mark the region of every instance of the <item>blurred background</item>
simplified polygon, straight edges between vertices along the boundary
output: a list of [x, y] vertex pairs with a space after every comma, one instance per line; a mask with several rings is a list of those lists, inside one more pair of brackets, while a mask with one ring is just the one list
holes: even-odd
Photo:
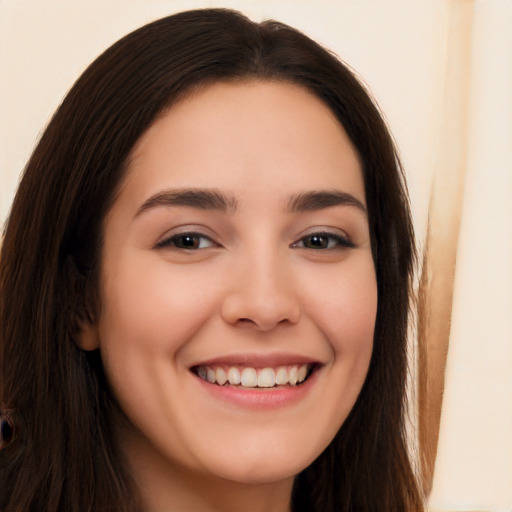
[[227, 7], [237, 9], [257, 21], [273, 18], [296, 27], [336, 53], [353, 68], [378, 103], [396, 139], [406, 171], [419, 246], [417, 326], [411, 334], [411, 369], [420, 386], [411, 385], [411, 440], [432, 511], [512, 512], [512, 0], [225, 0], [211, 1], [117, 0], [0, 0], [0, 223], [4, 224], [24, 165], [47, 122], [69, 88], [88, 64], [113, 42], [140, 25], [181, 10], [202, 7]]

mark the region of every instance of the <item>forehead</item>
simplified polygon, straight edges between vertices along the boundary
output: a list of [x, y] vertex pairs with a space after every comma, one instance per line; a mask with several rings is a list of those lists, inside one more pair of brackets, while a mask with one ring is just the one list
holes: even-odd
[[326, 104], [303, 87], [285, 82], [248, 81], [215, 83], [175, 104], [148, 129], [135, 146], [128, 170], [127, 185], [141, 198], [155, 193], [162, 188], [206, 187], [227, 188], [236, 193], [245, 194], [249, 191], [255, 191], [263, 184], [269, 189], [289, 190], [337, 188], [355, 195], [364, 203], [364, 186], [358, 156], [340, 123]]

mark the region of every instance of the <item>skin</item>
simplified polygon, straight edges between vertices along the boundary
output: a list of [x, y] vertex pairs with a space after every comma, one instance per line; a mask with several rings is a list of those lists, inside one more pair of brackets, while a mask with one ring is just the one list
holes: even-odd
[[[171, 107], [141, 138], [134, 149], [126, 180], [105, 222], [101, 285], [102, 311], [96, 324], [83, 326], [82, 347], [88, 351], [100, 347], [108, 379], [129, 423], [117, 429], [148, 511], [240, 511], [289, 511], [293, 477], [310, 464], [328, 445], [353, 407], [364, 381], [371, 356], [377, 301], [377, 290], [365, 204], [364, 184], [358, 156], [337, 119], [320, 100], [299, 86], [277, 82], [216, 83]], [[267, 408], [221, 400], [189, 368], [211, 358], [238, 357], [249, 363], [255, 357], [276, 357], [300, 356], [319, 364], [314, 376], [300, 399]], [[179, 192], [185, 189], [214, 190], [228, 197], [226, 211], [149, 199], [165, 191]], [[355, 200], [330, 206], [318, 201], [308, 208], [290, 209], [290, 197], [316, 191], [343, 192]], [[185, 240], [197, 248], [183, 249], [183, 234], [201, 233]], [[315, 239], [313, 233], [331, 233]]]

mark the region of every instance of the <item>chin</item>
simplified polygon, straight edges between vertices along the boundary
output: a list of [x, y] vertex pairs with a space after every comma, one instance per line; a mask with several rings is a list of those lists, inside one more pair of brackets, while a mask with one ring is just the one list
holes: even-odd
[[254, 461], [240, 461], [233, 464], [215, 468], [211, 468], [212, 472], [219, 478], [243, 485], [259, 485], [272, 484], [292, 479], [309, 465], [306, 461], [301, 461], [295, 460], [289, 461], [270, 461], [254, 463]]
[[218, 452], [204, 461], [204, 465], [208, 472], [222, 479], [246, 485], [255, 485], [270, 484], [292, 479], [310, 465], [324, 450], [324, 446], [311, 446], [308, 450], [307, 443], [303, 442], [299, 444], [282, 442], [283, 443], [266, 443], [259, 447], [254, 445], [252, 450], [237, 450], [225, 456], [219, 456]]

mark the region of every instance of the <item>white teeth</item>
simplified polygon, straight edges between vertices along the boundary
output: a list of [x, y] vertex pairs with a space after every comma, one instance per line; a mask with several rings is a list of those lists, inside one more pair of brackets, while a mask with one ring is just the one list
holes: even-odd
[[294, 386], [297, 384], [298, 378], [298, 371], [297, 366], [293, 366], [289, 369], [288, 374], [288, 381], [290, 385]]
[[307, 365], [301, 365], [298, 369], [297, 378], [297, 382], [303, 382], [305, 379], [307, 375], [308, 369]]
[[214, 370], [210, 368], [207, 368], [206, 378], [208, 382], [213, 383], [215, 383], [216, 379], [216, 374]]
[[274, 387], [276, 379], [275, 378], [275, 371], [271, 368], [264, 368], [258, 373], [257, 382], [258, 387]]
[[220, 368], [217, 368], [215, 372], [216, 378], [217, 383], [222, 386], [223, 385], [227, 382], [228, 378], [227, 374], [223, 368], [219, 367]]
[[253, 368], [244, 368], [244, 369], [241, 374], [241, 385], [244, 387], [256, 387], [258, 383], [258, 379], [256, 370]]
[[241, 377], [240, 373], [238, 369], [233, 367], [230, 367], [228, 371], [228, 379], [230, 384], [233, 385], [239, 385], [241, 381]]
[[260, 369], [256, 369], [252, 367], [246, 367], [242, 369], [235, 367], [217, 366], [213, 367], [205, 366], [198, 366], [196, 370], [198, 377], [211, 383], [223, 386], [227, 383], [232, 386], [240, 386], [250, 388], [271, 388], [275, 386], [284, 386], [286, 385], [295, 386], [305, 381], [308, 375], [311, 365], [307, 364], [302, 365], [280, 366], [276, 368], [268, 367]]
[[277, 385], [286, 385], [288, 382], [288, 374], [286, 369], [287, 368], [282, 366], [277, 369], [276, 376], [275, 380]]

